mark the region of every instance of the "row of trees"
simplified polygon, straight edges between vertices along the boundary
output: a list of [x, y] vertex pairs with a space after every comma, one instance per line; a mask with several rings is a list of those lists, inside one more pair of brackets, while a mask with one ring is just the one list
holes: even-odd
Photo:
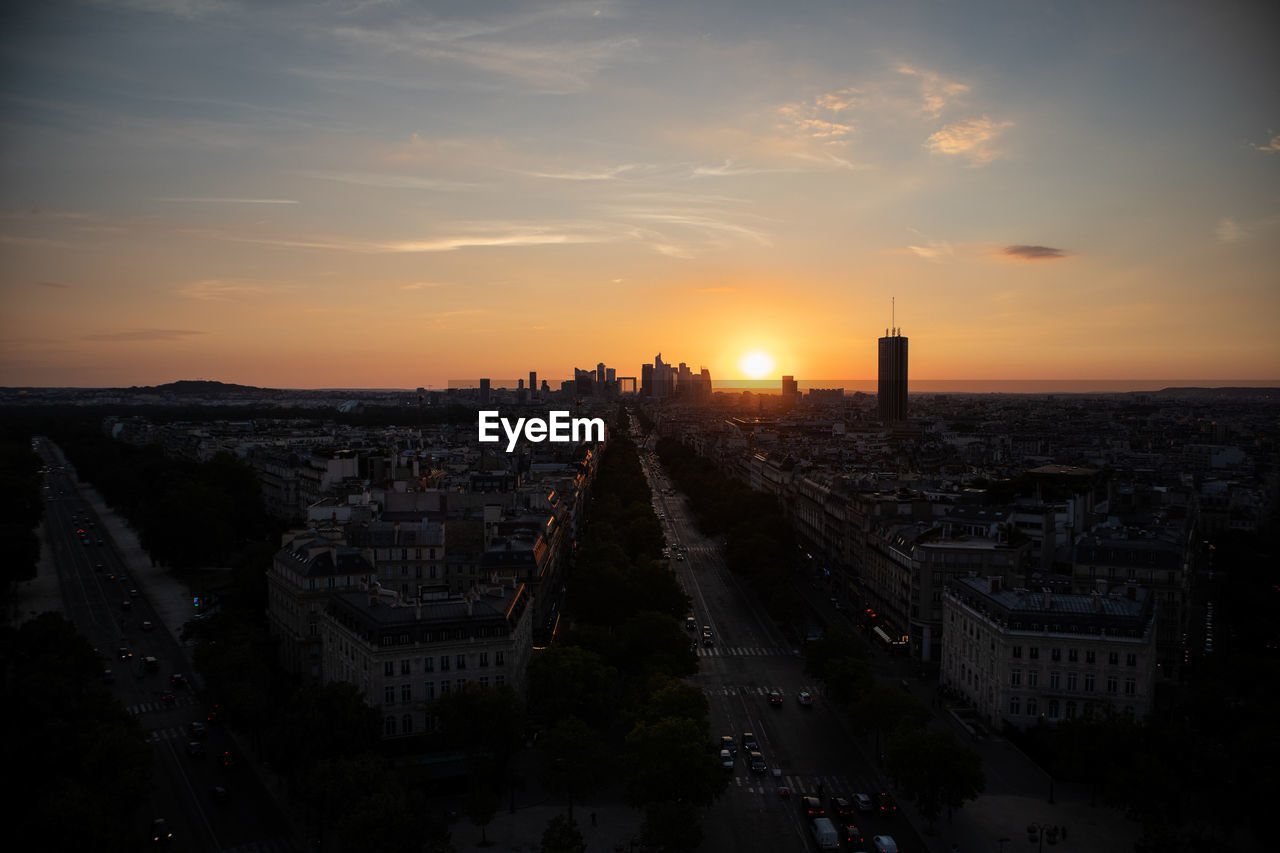
[[544, 853], [570, 853], [582, 849], [573, 816], [574, 803], [618, 778], [628, 801], [646, 814], [640, 840], [655, 851], [692, 851], [701, 841], [700, 810], [712, 804], [727, 784], [710, 737], [709, 706], [701, 690], [681, 680], [697, 670], [697, 657], [680, 622], [691, 604], [661, 554], [665, 539], [651, 503], [652, 497], [623, 413], [600, 460], [589, 510], [588, 523], [570, 574], [567, 605], [574, 624], [559, 643], [533, 657], [528, 671], [530, 715], [548, 726], [539, 740], [544, 784], [565, 799], [569, 812], [549, 825], [543, 846]]
[[959, 742], [949, 730], [927, 728], [933, 713], [909, 692], [875, 681], [862, 642], [846, 634], [830, 633], [806, 646], [806, 672], [823, 682], [828, 700], [847, 715], [856, 731], [873, 738], [874, 752], [885, 757], [888, 773], [903, 794], [914, 800], [922, 817], [932, 825], [945, 807], [948, 813], [981, 792], [986, 785], [979, 755]]
[[790, 623], [805, 612], [792, 586], [790, 571], [796, 554], [793, 534], [774, 496], [755, 491], [724, 474], [712, 463], [677, 441], [665, 438], [657, 443], [657, 451], [667, 472], [689, 498], [692, 511], [700, 529], [705, 535], [725, 537], [725, 561], [731, 571], [743, 575], [774, 618], [783, 623]]
[[34, 579], [39, 558], [39, 541], [35, 531], [44, 514], [44, 502], [41, 492], [41, 458], [31, 449], [29, 436], [8, 426], [0, 435], [0, 482], [5, 485], [0, 491], [0, 541], [6, 544], [6, 555], [0, 577], [3, 583], [0, 593], [7, 600], [12, 583]]

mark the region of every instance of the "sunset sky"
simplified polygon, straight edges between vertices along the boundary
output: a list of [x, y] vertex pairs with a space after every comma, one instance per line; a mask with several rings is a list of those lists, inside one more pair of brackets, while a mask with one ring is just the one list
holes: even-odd
[[213, 0], [4, 3], [0, 16], [0, 385], [115, 386], [200, 378], [279, 387], [416, 387], [481, 376], [559, 378], [602, 361], [631, 376], [656, 354], [730, 380], [753, 349], [769, 355], [779, 374], [828, 379], [875, 377], [876, 340], [890, 324], [890, 299], [909, 345], [912, 379], [1074, 379], [1280, 380], [1280, 4], [1231, 2], [555, 2], [224, 2]]

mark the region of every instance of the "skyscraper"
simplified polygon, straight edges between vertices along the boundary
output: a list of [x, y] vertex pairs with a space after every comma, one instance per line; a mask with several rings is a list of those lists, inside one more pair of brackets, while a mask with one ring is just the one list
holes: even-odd
[[888, 424], [907, 420], [908, 338], [900, 335], [900, 329], [892, 328], [892, 335], [887, 328], [885, 336], [879, 339], [878, 407], [881, 421]]

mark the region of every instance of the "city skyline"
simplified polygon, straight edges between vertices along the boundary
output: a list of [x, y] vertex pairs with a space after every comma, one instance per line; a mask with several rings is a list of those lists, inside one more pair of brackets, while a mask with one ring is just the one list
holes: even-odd
[[115, 387], [200, 379], [277, 388], [439, 388], [460, 377], [563, 376], [600, 356], [630, 376], [657, 351], [676, 353], [723, 384], [749, 377], [744, 363], [771, 365], [770, 377], [875, 377], [879, 332], [891, 323], [913, 337], [910, 391], [938, 382], [1169, 382], [1206, 385], [1280, 383], [1280, 192], [1278, 62], [1267, 35], [1280, 20], [1266, 5], [1078, 7], [1070, 4], [806, 4], [542, 3], [513, 10], [481, 3], [459, 8], [389, 2], [247, 5], [200, 0], [105, 0], [30, 4], [6, 13], [3, 126], [5, 201], [0, 208], [0, 386]]

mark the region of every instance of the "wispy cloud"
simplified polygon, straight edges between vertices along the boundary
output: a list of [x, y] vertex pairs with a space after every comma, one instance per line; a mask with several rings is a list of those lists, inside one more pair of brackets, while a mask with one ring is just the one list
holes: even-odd
[[542, 246], [598, 242], [607, 238], [596, 229], [560, 230], [550, 228], [514, 226], [509, 229], [494, 229], [485, 234], [480, 228], [473, 233], [415, 240], [383, 241], [359, 240], [325, 237], [268, 237], [205, 229], [183, 229], [181, 233], [237, 242], [286, 248], [315, 249], [370, 254], [406, 254], [447, 252], [468, 248]]
[[711, 287], [699, 288], [694, 292], [707, 293], [726, 293], [735, 292], [737, 288], [723, 286], [719, 287]]
[[1000, 254], [1004, 256], [1022, 260], [1029, 260], [1033, 261], [1062, 259], [1068, 254], [1061, 249], [1037, 245], [1009, 245], [1000, 250]]
[[963, 120], [947, 126], [930, 136], [925, 145], [935, 153], [967, 156], [972, 166], [986, 165], [1004, 153], [989, 144], [1006, 129], [1014, 124], [1010, 121], [994, 121], [985, 115], [978, 119]]
[[630, 172], [642, 168], [639, 164], [625, 164], [615, 167], [593, 170], [541, 171], [516, 170], [520, 173], [534, 177], [572, 181], [604, 181], [617, 179], [626, 172]]
[[1262, 145], [1258, 145], [1250, 142], [1250, 146], [1256, 150], [1268, 153], [1276, 153], [1280, 152], [1280, 135], [1272, 135], [1267, 143]]
[[38, 281], [34, 283], [41, 287], [61, 289], [65, 289], [70, 287], [70, 285], [60, 282], [46, 281]]
[[312, 172], [303, 174], [305, 177], [340, 182], [355, 185], [397, 189], [417, 189], [433, 191], [468, 191], [488, 188], [488, 184], [436, 179], [410, 175], [366, 172]]
[[104, 333], [83, 336], [82, 340], [90, 341], [109, 342], [165, 342], [180, 341], [194, 336], [207, 334], [203, 331], [189, 330], [151, 329], [136, 329], [127, 331]]
[[297, 200], [264, 198], [230, 197], [157, 197], [155, 201], [184, 203], [243, 204], [292, 205], [301, 203]]
[[920, 110], [935, 117], [957, 97], [969, 92], [969, 85], [946, 79], [934, 71], [920, 69], [905, 63], [898, 66], [899, 73], [917, 78], [920, 83], [922, 101]]
[[244, 298], [258, 295], [262, 290], [260, 286], [251, 284], [218, 280], [202, 280], [180, 288], [177, 292], [184, 296], [194, 299], [205, 301], [238, 301]]
[[1242, 221], [1233, 217], [1224, 217], [1220, 219], [1215, 229], [1215, 235], [1219, 242], [1228, 243], [1235, 243], [1244, 241], [1252, 238], [1261, 232], [1273, 229], [1280, 225], [1280, 216], [1272, 216], [1265, 218], [1247, 221]]
[[401, 285], [399, 289], [411, 291], [416, 290], [429, 289], [446, 286], [443, 282], [430, 282], [420, 281]]
[[951, 243], [944, 241], [930, 241], [926, 246], [910, 245], [906, 248], [918, 257], [934, 262], [940, 262], [955, 258], [955, 250]]

